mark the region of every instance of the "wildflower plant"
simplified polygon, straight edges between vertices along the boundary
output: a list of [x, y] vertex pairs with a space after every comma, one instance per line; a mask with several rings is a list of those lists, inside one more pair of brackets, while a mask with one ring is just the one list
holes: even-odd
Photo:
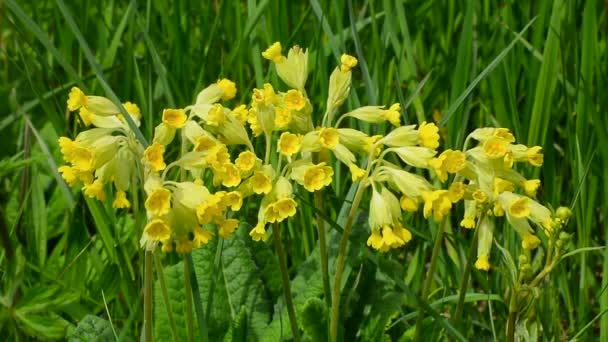
[[[327, 100], [320, 104], [313, 104], [306, 91], [308, 72], [308, 51], [294, 45], [284, 57], [281, 44], [276, 41], [261, 54], [273, 64], [277, 75], [288, 88], [268, 83], [253, 90], [248, 103], [234, 104], [237, 85], [224, 77], [200, 91], [191, 105], [163, 110], [151, 143], [144, 147], [115, 104], [105, 97], [86, 95], [78, 88], [72, 88], [67, 103], [69, 111], [77, 111], [85, 129], [73, 140], [62, 136], [58, 142], [66, 165], [58, 168], [68, 185], [80, 187], [85, 196], [101, 201], [112, 200], [113, 208], [129, 210], [142, 188], [146, 196], [142, 200], [147, 219], [141, 232], [140, 245], [148, 254], [157, 251], [187, 255], [215, 238], [228, 239], [245, 218], [238, 212], [248, 204], [258, 213], [248, 234], [253, 241], [263, 242], [273, 235], [293, 337], [299, 341], [299, 330], [291, 296], [286, 258], [281, 239], [281, 223], [297, 215], [300, 204], [295, 194], [298, 188], [314, 194], [317, 208], [321, 213], [322, 191], [330, 191], [336, 175], [334, 160], [344, 165], [356, 190], [340, 242], [333, 291], [330, 287], [325, 227], [320, 215], [317, 222], [326, 303], [331, 306], [330, 340], [337, 341], [340, 322], [341, 285], [348, 241], [359, 206], [369, 208], [367, 247], [382, 253], [401, 248], [413, 239], [405, 214], [420, 215], [437, 223], [439, 228], [421, 298], [426, 301], [445, 227], [459, 202], [463, 202], [464, 216], [457, 219], [462, 228], [475, 230], [473, 239], [478, 242], [475, 268], [481, 271], [491, 271], [491, 251], [497, 231], [497, 220], [505, 218], [508, 226], [520, 236], [522, 249], [521, 274], [512, 296], [510, 311], [519, 312], [524, 285], [531, 277], [529, 254], [541, 244], [541, 234], [555, 253], [537, 279], [545, 277], [563, 254], [566, 237], [562, 229], [568, 215], [562, 208], [555, 215], [535, 198], [541, 186], [539, 179], [527, 179], [518, 170], [518, 165], [542, 166], [541, 147], [516, 144], [514, 135], [505, 128], [478, 128], [468, 136], [462, 150], [441, 150], [439, 128], [432, 122], [401, 126], [402, 110], [399, 102], [384, 106], [366, 105], [346, 111], [343, 107], [351, 89], [352, 71], [359, 64], [355, 57], [344, 53], [329, 78]], [[390, 127], [384, 135], [370, 135], [351, 126], [354, 121]], [[139, 125], [141, 114], [137, 105], [126, 101], [123, 105], [135, 125]], [[459, 319], [468, 278], [465, 274], [455, 317]], [[317, 123], [314, 119], [316, 112], [324, 112]], [[533, 280], [527, 286], [537, 286], [539, 280]], [[415, 333], [420, 331], [421, 313]]]

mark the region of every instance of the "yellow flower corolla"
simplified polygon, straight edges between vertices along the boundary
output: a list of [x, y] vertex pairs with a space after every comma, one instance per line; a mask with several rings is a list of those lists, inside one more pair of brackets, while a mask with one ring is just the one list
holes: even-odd
[[166, 215], [169, 211], [171, 207], [171, 193], [168, 189], [162, 188], [158, 188], [151, 193], [148, 197], [145, 202], [145, 206], [146, 210], [154, 216], [161, 216]]
[[487, 254], [483, 254], [483, 255], [478, 256], [474, 266], [476, 267], [476, 269], [484, 271], [489, 271], [490, 268], [489, 257]]
[[359, 181], [363, 179], [367, 173], [364, 169], [361, 168], [354, 164], [349, 164], [351, 165], [348, 165], [351, 176], [352, 181], [355, 182]]
[[476, 228], [475, 227], [475, 219], [471, 217], [465, 217], [461, 220], [460, 225], [461, 226], [465, 228], [470, 229]]
[[198, 227], [193, 230], [193, 237], [192, 244], [194, 248], [198, 248], [202, 245], [206, 245], [213, 237], [213, 233], [208, 230], [201, 227]]
[[185, 113], [184, 109], [164, 109], [162, 116], [162, 122], [170, 128], [176, 129], [184, 127], [186, 123], [187, 117], [186, 113]]
[[218, 142], [211, 137], [206, 135], [200, 135], [196, 140], [193, 150], [199, 152], [206, 151], [219, 144], [218, 143]]
[[263, 84], [263, 89], [254, 89], [252, 98], [255, 105], [258, 106], [266, 106], [274, 104], [277, 102], [277, 96], [272, 85], [268, 83]]
[[128, 208], [132, 207], [126, 196], [126, 192], [124, 191], [117, 191], [115, 195], [115, 198], [112, 205], [113, 207], [119, 209]]
[[241, 181], [240, 170], [236, 165], [230, 163], [226, 163], [223, 168], [223, 170], [219, 172], [219, 177], [223, 186], [228, 187], [234, 187], [239, 185]]
[[322, 189], [322, 188], [331, 184], [334, 172], [332, 168], [323, 162], [318, 164], [307, 163], [294, 167], [292, 170], [291, 178], [303, 186], [307, 191], [312, 192]]
[[380, 231], [380, 229], [372, 229], [372, 232], [367, 241], [367, 246], [369, 246], [377, 250], [381, 249], [383, 245], [383, 240], [382, 235]]
[[211, 223], [215, 218], [223, 216], [223, 210], [222, 201], [225, 193], [216, 193], [211, 196], [204, 202], [199, 205], [196, 209], [196, 215], [199, 222], [202, 225]]
[[298, 153], [300, 151], [302, 144], [303, 136], [287, 132], [281, 134], [278, 142], [277, 147], [278, 152], [288, 157], [290, 157], [294, 154]]
[[385, 225], [382, 229], [382, 242], [383, 246], [387, 246], [389, 248], [397, 248], [403, 246], [405, 243], [400, 237], [395, 234], [394, 233], [391, 227], [387, 225]]
[[281, 107], [277, 107], [276, 109], [275, 107], [275, 119], [274, 123], [277, 129], [282, 129], [286, 127], [292, 122], [293, 118], [292, 112], [290, 109]]
[[439, 222], [448, 214], [452, 207], [452, 202], [450, 198], [448, 190], [436, 190], [431, 192], [424, 192], [422, 196], [425, 202], [423, 210], [424, 217], [427, 218], [432, 215], [435, 221]]
[[83, 171], [93, 171], [95, 164], [95, 155], [94, 151], [84, 146], [77, 141], [73, 141], [68, 138], [64, 137], [60, 137], [59, 142], [60, 150], [62, 154], [65, 161], [71, 163], [76, 170]]
[[249, 124], [251, 129], [254, 136], [254, 137], [258, 137], [259, 136], [264, 132], [260, 123], [258, 119], [257, 118], [257, 109], [255, 108], [251, 108], [248, 114], [247, 121]]
[[144, 159], [147, 164], [151, 167], [154, 172], [157, 172], [166, 168], [166, 164], [165, 164], [163, 155], [164, 155], [165, 148], [162, 144], [156, 143], [152, 143], [154, 144], [149, 145], [144, 152]]
[[106, 197], [104, 189], [104, 183], [99, 179], [96, 180], [90, 184], [83, 186], [82, 190], [83, 190], [85, 195], [89, 197], [94, 198], [100, 201], [105, 201]]
[[396, 104], [391, 105], [389, 109], [383, 111], [382, 115], [383, 115], [384, 119], [390, 122], [393, 126], [398, 127], [400, 126], [401, 108], [400, 104], [398, 103], [394, 103]]
[[538, 237], [532, 234], [528, 233], [527, 233], [522, 236], [522, 247], [527, 250], [531, 250], [536, 249], [539, 245], [541, 241]]
[[281, 53], [282, 47], [280, 42], [275, 42], [263, 52], [262, 51], [262, 56], [266, 59], [278, 64], [284, 62], [285, 58]]
[[533, 180], [527, 180], [523, 182], [523, 186], [524, 190], [527, 195], [532, 197], [536, 196], [536, 194], [540, 186], [540, 180], [536, 179], [531, 179]]
[[239, 221], [236, 219], [222, 219], [218, 224], [218, 233], [223, 239], [227, 238], [235, 231], [239, 224]]
[[218, 104], [214, 104], [209, 110], [207, 114], [207, 118], [206, 123], [211, 126], [217, 127], [223, 124], [225, 120], [224, 108], [222, 105]]
[[239, 154], [239, 155], [235, 161], [235, 165], [242, 171], [247, 172], [245, 171], [250, 171], [256, 164], [257, 159], [256, 154], [250, 151], [244, 151]]
[[463, 228], [471, 229], [475, 228], [476, 221], [475, 223], [475, 221], [477, 213], [477, 205], [476, 201], [472, 200], [464, 200], [465, 204], [464, 217], [462, 221], [460, 222], [460, 226], [465, 227]]
[[276, 222], [281, 222], [287, 218], [295, 215], [296, 213], [297, 204], [291, 197], [285, 197], [287, 198], [282, 198], [267, 206], [264, 212], [264, 217], [266, 221], [271, 223]]
[[239, 211], [242, 206], [243, 201], [243, 197], [241, 193], [238, 191], [230, 191], [232, 192], [227, 192], [222, 198], [222, 203], [225, 207], [229, 207], [234, 211]]
[[319, 132], [318, 141], [320, 145], [324, 148], [330, 149], [335, 149], [339, 142], [339, 134], [337, 129], [333, 128], [321, 128]]
[[75, 111], [87, 105], [87, 98], [83, 91], [77, 87], [72, 87], [70, 91], [67, 103], [68, 110], [73, 111]]
[[536, 146], [529, 148], [526, 152], [526, 156], [527, 160], [531, 165], [539, 167], [542, 166], [543, 162], [543, 154], [541, 153], [542, 147], [538, 146]]
[[193, 246], [192, 242], [185, 237], [180, 239], [176, 242], [175, 252], [179, 254], [187, 254], [192, 252]]
[[205, 158], [206, 163], [210, 165], [214, 169], [212, 170], [220, 172], [224, 171], [224, 166], [230, 162], [230, 156], [227, 149], [226, 145], [220, 144], [209, 149], [207, 154]]
[[246, 106], [247, 105], [239, 105], [233, 109], [231, 113], [234, 117], [236, 119], [243, 125], [247, 122], [247, 119], [249, 112]]
[[258, 224], [251, 230], [249, 234], [254, 241], [264, 241], [268, 238], [264, 222], [258, 222]]
[[292, 89], [287, 91], [284, 96], [284, 101], [287, 108], [287, 109], [292, 110], [298, 111], [303, 109], [304, 108], [306, 104], [306, 100], [303, 95], [299, 90]]
[[358, 60], [354, 57], [350, 55], [344, 53], [341, 57], [340, 62], [341, 62], [340, 66], [340, 70], [344, 73], [348, 72], [358, 64]]
[[94, 118], [94, 114], [89, 111], [86, 107], [80, 107], [79, 114], [80, 117], [85, 125], [86, 126], [90, 126], [93, 122]]
[[461, 200], [464, 196], [466, 187], [465, 186], [462, 182], [453, 182], [450, 186], [448, 190], [448, 196], [451, 202], [455, 203]]
[[419, 204], [417, 200], [406, 195], [403, 195], [400, 200], [400, 205], [401, 209], [407, 212], [415, 212], [418, 210]]
[[72, 167], [63, 165], [65, 166], [59, 166], [58, 170], [61, 174], [63, 178], [70, 187], [74, 186], [78, 180], [77, 171]]
[[497, 195], [503, 192], [507, 191], [511, 192], [514, 191], [515, 187], [513, 183], [504, 179], [496, 177], [495, 179], [494, 177], [494, 194]]
[[483, 203], [487, 202], [489, 198], [488, 196], [483, 190], [477, 189], [477, 190], [473, 192], [472, 196], [475, 201], [479, 203]]
[[250, 178], [251, 186], [254, 193], [259, 194], [268, 194], [272, 189], [272, 180], [267, 174], [262, 171], [256, 171]]
[[482, 146], [483, 150], [488, 158], [492, 159], [503, 158], [508, 151], [510, 143], [506, 140], [500, 137], [496, 136], [492, 136], [485, 141]]
[[134, 103], [128, 101], [124, 103], [123, 104], [123, 105], [128, 113], [133, 117], [138, 120], [141, 119], [141, 111], [138, 105]]
[[222, 91], [223, 95], [222, 93], [221, 99], [225, 101], [229, 100], [235, 97], [236, 96], [237, 90], [235, 83], [233, 81], [224, 78], [217, 81], [218, 86], [219, 86]]
[[447, 181], [448, 173], [456, 173], [464, 169], [466, 165], [466, 158], [465, 154], [461, 151], [448, 149], [442, 153], [439, 157], [431, 159], [428, 163], [431, 168], [433, 168], [438, 177], [441, 182]]
[[421, 147], [422, 146], [430, 148], [435, 149], [439, 147], [439, 128], [433, 123], [422, 122], [418, 129], [418, 136]]
[[169, 239], [171, 236], [171, 229], [167, 223], [161, 219], [153, 219], [148, 223], [144, 229], [145, 234], [147, 235], [150, 240], [157, 241], [163, 241]]

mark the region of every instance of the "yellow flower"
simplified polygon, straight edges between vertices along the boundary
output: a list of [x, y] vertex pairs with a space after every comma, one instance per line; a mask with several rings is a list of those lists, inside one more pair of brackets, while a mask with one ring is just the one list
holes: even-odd
[[193, 230], [193, 239], [192, 243], [194, 248], [197, 248], [204, 244], [206, 245], [213, 237], [213, 233], [208, 230], [202, 228], [202, 227], [198, 227]]
[[235, 230], [238, 226], [240, 222], [236, 219], [226, 219], [219, 222], [219, 230], [218, 232], [221, 237], [225, 239], [229, 237]]
[[223, 93], [221, 97], [222, 100], [226, 101], [231, 99], [235, 97], [237, 92], [236, 86], [235, 83], [228, 79], [223, 78], [225, 79], [219, 79], [217, 83]]
[[358, 62], [356, 58], [352, 56], [347, 54], [343, 54], [341, 57], [341, 61], [340, 70], [344, 73], [348, 72], [358, 64]]
[[76, 87], [72, 87], [67, 101], [68, 110], [73, 111], [75, 111], [87, 105], [87, 98], [83, 91]]
[[203, 225], [211, 223], [215, 218], [223, 215], [223, 209], [220, 204], [223, 198], [224, 193], [219, 192], [214, 194], [204, 202], [199, 205], [196, 210], [196, 213], [199, 223]]
[[115, 195], [115, 198], [112, 205], [115, 208], [121, 209], [126, 208], [130, 208], [131, 204], [130, 203], [126, 197], [126, 192], [124, 191], [117, 191]]
[[152, 192], [148, 197], [145, 202], [145, 209], [149, 212], [154, 216], [162, 216], [168, 213], [171, 207], [171, 192], [167, 189], [163, 188], [159, 188]]
[[60, 150], [66, 162], [70, 162], [78, 171], [92, 171], [95, 166], [95, 156], [94, 151], [86, 147], [82, 146], [79, 142], [70, 140], [69, 138], [64, 137], [60, 137], [59, 142]]
[[328, 149], [335, 149], [339, 142], [339, 134], [337, 129], [333, 128], [327, 128], [323, 127], [319, 132], [318, 141], [321, 146]]
[[514, 191], [514, 184], [511, 182], [498, 177], [494, 178], [494, 194], [497, 195], [503, 192], [507, 191], [511, 192]]
[[138, 120], [141, 119], [141, 113], [140, 108], [136, 105], [138, 104], [133, 103], [126, 101], [128, 102], [123, 103], [123, 105], [128, 113], [132, 116]]
[[359, 181], [364, 178], [367, 172], [363, 169], [354, 164], [349, 164], [351, 165], [348, 165], [351, 176], [352, 181], [355, 182]]
[[306, 104], [306, 100], [302, 94], [299, 90], [291, 89], [292, 90], [288, 90], [284, 97], [285, 104], [287, 108], [287, 109], [294, 110], [298, 111], [303, 109], [304, 108]]
[[147, 235], [149, 239], [156, 241], [162, 241], [170, 239], [171, 235], [171, 229], [167, 223], [161, 219], [154, 219], [148, 223], [144, 229], [144, 231]]
[[429, 123], [423, 122], [418, 129], [418, 136], [420, 143], [420, 145], [426, 147], [430, 148], [435, 149], [439, 147], [439, 133], [438, 135], [439, 130], [437, 126], [433, 123]]
[[543, 162], [543, 154], [541, 153], [542, 147], [538, 146], [536, 146], [529, 148], [526, 152], [526, 156], [528, 161], [531, 165], [539, 167], [542, 166]]
[[484, 271], [489, 271], [490, 267], [489, 258], [489, 256], [485, 254], [479, 255], [476, 261], [475, 264], [476, 269]]
[[171, 128], [176, 129], [184, 127], [186, 123], [187, 117], [183, 109], [163, 109], [162, 122], [166, 125]]
[[262, 51], [262, 56], [266, 59], [278, 64], [284, 62], [285, 58], [281, 53], [282, 47], [280, 42], [275, 42], [263, 52]]
[[528, 233], [527, 233], [523, 235], [522, 240], [522, 247], [527, 250], [532, 250], [538, 247], [541, 241], [538, 237], [532, 234]]
[[105, 201], [106, 197], [104, 189], [104, 184], [100, 179], [96, 179], [93, 183], [83, 186], [82, 190], [83, 190], [85, 195], [89, 197], [94, 198], [100, 201]]
[[226, 118], [224, 113], [224, 109], [222, 105], [218, 104], [214, 104], [209, 110], [207, 114], [207, 118], [206, 123], [211, 126], [217, 127], [223, 124]]
[[303, 91], [308, 75], [308, 51], [301, 49], [297, 44], [290, 49], [286, 58], [281, 58], [282, 62], [275, 65], [278, 76], [290, 87]]
[[163, 155], [165, 150], [164, 146], [158, 143], [154, 143], [149, 145], [144, 152], [144, 159], [151, 167], [153, 171], [157, 172], [161, 170], [165, 169], [166, 165], [164, 161]]
[[233, 187], [239, 185], [241, 181], [240, 170], [236, 165], [227, 162], [224, 166], [223, 171], [220, 172], [220, 176], [222, 184], [226, 187]]
[[476, 202], [481, 203], [485, 203], [488, 199], [488, 195], [483, 191], [479, 189], [475, 191], [474, 191], [472, 195], [473, 198]]
[[253, 152], [249, 151], [244, 151], [239, 154], [239, 155], [235, 161], [235, 165], [241, 170], [246, 172], [250, 170], [255, 166], [257, 158], [255, 154]]
[[460, 222], [460, 226], [465, 227], [463, 228], [471, 229], [475, 228], [475, 218], [471, 217], [464, 217], [462, 221]]
[[315, 164], [309, 163], [299, 166], [293, 168], [291, 178], [300, 184], [304, 186], [307, 191], [312, 192], [319, 190], [332, 183], [333, 170], [330, 166], [326, 166], [326, 163], [322, 162], [323, 163]]
[[276, 108], [275, 109], [275, 119], [274, 123], [277, 128], [282, 129], [286, 127], [291, 123], [293, 118], [292, 111], [286, 108], [278, 107]]
[[223, 172], [224, 170], [224, 166], [230, 162], [230, 156], [227, 149], [226, 145], [220, 144], [210, 148], [205, 158], [206, 163], [210, 165], [214, 171]]
[[461, 182], [453, 182], [450, 186], [448, 190], [448, 196], [451, 202], [455, 203], [462, 199], [465, 193], [465, 185]]
[[277, 146], [277, 150], [282, 154], [289, 157], [296, 153], [300, 150], [302, 144], [303, 136], [287, 132], [283, 132], [280, 137]]
[[206, 151], [219, 144], [212, 137], [205, 135], [200, 135], [196, 140], [193, 150], [199, 152]]
[[399, 224], [396, 224], [393, 228], [393, 233], [399, 237], [404, 243], [408, 243], [412, 238], [411, 232], [410, 231]]
[[403, 246], [405, 242], [398, 236], [394, 233], [391, 227], [387, 225], [385, 225], [382, 229], [382, 242], [384, 246], [388, 246], [390, 248], [397, 248]]
[[226, 193], [222, 199], [222, 204], [227, 207], [230, 207], [232, 211], [236, 211], [240, 210], [241, 207], [243, 202], [243, 198], [242, 194], [238, 191], [233, 191]]
[[461, 151], [454, 150], [448, 149], [442, 153], [439, 157], [431, 159], [428, 163], [435, 171], [438, 177], [441, 182], [447, 181], [448, 173], [456, 173], [464, 169], [466, 165], [466, 158], [465, 154]]
[[244, 125], [247, 121], [247, 119], [249, 112], [245, 105], [239, 105], [233, 109], [231, 113], [240, 123]]
[[253, 192], [257, 194], [268, 194], [272, 189], [272, 181], [268, 175], [261, 171], [257, 171], [251, 176], [250, 180]]
[[79, 114], [80, 117], [85, 125], [86, 126], [90, 126], [92, 123], [94, 118], [94, 114], [93, 114], [85, 107], [80, 107]]
[[369, 246], [377, 250], [379, 250], [382, 248], [383, 242], [382, 236], [380, 232], [380, 229], [372, 229], [372, 232], [367, 241], [367, 246]]
[[492, 136], [486, 140], [483, 144], [483, 150], [488, 158], [492, 159], [503, 158], [508, 151], [510, 143], [506, 140], [500, 137], [496, 136]]
[[69, 166], [60, 166], [58, 169], [62, 176], [66, 182], [70, 187], [74, 186], [78, 180], [77, 171], [73, 168]]
[[[280, 222], [287, 218], [295, 215], [296, 213], [297, 204], [292, 198], [288, 197], [286, 198], [282, 198], [273, 203], [272, 207], [275, 212], [276, 218], [276, 222]], [[273, 222], [272, 220], [268, 222]]]
[[192, 252], [193, 245], [191, 241], [190, 241], [186, 238], [182, 238], [184, 239], [180, 239], [177, 241], [175, 251], [180, 254], [187, 254]]
[[401, 108], [400, 104], [399, 103], [395, 103], [388, 109], [383, 111], [383, 117], [393, 125], [393, 126], [398, 127], [400, 126]]
[[540, 186], [540, 180], [536, 179], [531, 179], [533, 180], [527, 180], [523, 182], [523, 186], [526, 194], [532, 197], [536, 196], [536, 194]]
[[265, 225], [264, 222], [258, 222], [258, 224], [251, 230], [249, 234], [254, 241], [264, 241], [268, 238], [267, 233], [265, 229]]
[[432, 214], [435, 221], [439, 222], [448, 214], [452, 207], [452, 202], [450, 198], [449, 194], [447, 190], [436, 190], [432, 192], [424, 192], [422, 196], [425, 202], [423, 210], [424, 217], [427, 218]]
[[251, 108], [248, 114], [247, 121], [250, 125], [250, 127], [254, 136], [255, 137], [256, 137], [260, 136], [263, 132], [262, 126], [257, 118], [257, 109], [255, 108]]
[[521, 218], [526, 217], [530, 215], [530, 209], [528, 203], [528, 199], [525, 197], [519, 197], [508, 204], [508, 211], [510, 215], [516, 218]]
[[417, 211], [419, 206], [418, 201], [414, 198], [408, 197], [410, 196], [403, 195], [400, 200], [400, 205], [401, 209], [407, 212], [415, 212]]

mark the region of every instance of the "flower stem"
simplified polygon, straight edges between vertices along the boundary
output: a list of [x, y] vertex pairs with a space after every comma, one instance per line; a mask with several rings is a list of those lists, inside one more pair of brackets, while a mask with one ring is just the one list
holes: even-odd
[[330, 341], [335, 342], [337, 341], [338, 330], [340, 311], [341, 283], [347, 246], [352, 228], [355, 216], [364, 191], [365, 186], [361, 183], [360, 183], [354, 198], [342, 235], [339, 247], [337, 264], [336, 269], [332, 300], [331, 313], [330, 336]]
[[152, 332], [152, 282], [153, 278], [152, 261], [152, 251], [146, 251], [144, 261], [144, 341], [149, 342], [153, 341]]
[[[327, 247], [326, 238], [325, 223], [323, 219], [320, 214], [317, 214], [317, 227], [319, 239], [319, 249], [321, 264], [321, 268], [325, 301], [328, 308], [331, 306], [332, 299], [329, 279], [328, 262]], [[323, 197], [321, 191], [317, 191], [314, 193], [315, 199], [315, 206], [317, 210], [322, 211], [323, 205]]]
[[177, 341], [178, 339], [177, 328], [173, 313], [171, 306], [165, 281], [164, 273], [162, 268], [162, 264], [158, 253], [154, 253], [154, 262], [156, 269], [157, 276], [159, 283], [164, 304], [165, 305], [173, 339], [173, 340]]
[[509, 342], [513, 342], [514, 340], [515, 327], [515, 323], [517, 316], [517, 296], [518, 292], [519, 284], [516, 284], [511, 295], [509, 306], [509, 313], [507, 322], [506, 339]]
[[468, 285], [469, 279], [478, 242], [478, 236], [480, 223], [485, 219], [483, 212], [480, 216], [476, 225], [474, 234], [470, 248], [468, 253], [463, 275], [459, 290], [459, 296], [458, 301], [455, 312], [453, 318], [453, 326], [458, 326], [459, 324], [464, 306], [465, 297]]
[[184, 269], [184, 276], [185, 298], [186, 322], [187, 334], [187, 338], [188, 342], [192, 342], [194, 338], [193, 331], [194, 330], [193, 325], [193, 308], [192, 291], [190, 278], [190, 274], [187, 263], [186, 263], [185, 258], [183, 263]]
[[[432, 253], [430, 264], [423, 286], [421, 298], [422, 301], [426, 302], [429, 291], [432, 284], [433, 277], [439, 253], [441, 249], [444, 231], [447, 224], [448, 220], [444, 219], [439, 226]], [[420, 333], [422, 328], [423, 314], [423, 310], [420, 306], [420, 311], [416, 323], [416, 329], [414, 335], [414, 341], [420, 341]]]
[[205, 316], [203, 312], [202, 302], [195, 270], [191, 254], [184, 254], [184, 261], [186, 266], [186, 270], [189, 274], [188, 278], [189, 278], [192, 296], [194, 307], [196, 314], [198, 323], [200, 336], [202, 341], [207, 342], [208, 340], [208, 332], [206, 324]]
[[279, 261], [279, 266], [281, 275], [285, 301], [287, 309], [292, 332], [295, 342], [299, 342], [300, 340], [299, 330], [295, 314], [290, 285], [290, 281], [288, 272], [285, 252], [282, 244], [280, 232], [280, 227], [278, 223], [273, 223], [273, 237]]

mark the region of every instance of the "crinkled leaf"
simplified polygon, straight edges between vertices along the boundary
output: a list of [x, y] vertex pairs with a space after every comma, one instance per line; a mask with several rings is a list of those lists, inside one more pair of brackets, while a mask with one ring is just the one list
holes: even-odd
[[79, 323], [75, 329], [69, 333], [67, 337], [69, 342], [83, 342], [88, 341], [105, 342], [116, 341], [112, 331], [111, 323], [103, 318], [91, 315], [86, 315]]
[[318, 298], [311, 298], [305, 303], [301, 313], [300, 318], [303, 329], [305, 332], [310, 341], [322, 341], [327, 339], [328, 325], [328, 310], [324, 301]]

